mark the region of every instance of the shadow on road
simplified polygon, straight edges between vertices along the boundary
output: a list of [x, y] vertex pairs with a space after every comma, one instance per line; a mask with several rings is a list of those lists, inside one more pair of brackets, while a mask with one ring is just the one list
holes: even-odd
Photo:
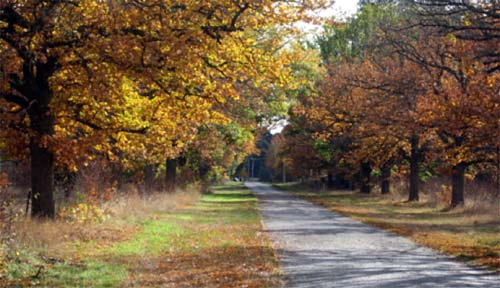
[[292, 195], [275, 190], [264, 184], [254, 182], [247, 184], [259, 198], [259, 205], [264, 222], [265, 229], [276, 243], [287, 283], [286, 287], [447, 287], [500, 287], [500, 278], [492, 272], [473, 268], [427, 248], [418, 245], [405, 238], [339, 215]]

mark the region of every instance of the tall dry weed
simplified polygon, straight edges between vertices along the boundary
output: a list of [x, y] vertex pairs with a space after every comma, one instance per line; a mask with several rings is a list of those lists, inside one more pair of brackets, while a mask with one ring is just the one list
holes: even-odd
[[[470, 180], [466, 180], [464, 189], [465, 205], [461, 209], [461, 211], [467, 214], [475, 214], [490, 215], [498, 217], [500, 220], [500, 198], [497, 194], [493, 183], [485, 182], [481, 182]], [[451, 196], [452, 190], [450, 177], [441, 177], [439, 178], [433, 178], [422, 185], [422, 192], [427, 196], [426, 201], [429, 206], [439, 208], [448, 208], [451, 202]]]
[[137, 192], [125, 193], [119, 196], [114, 199], [103, 204], [104, 210], [115, 218], [129, 218], [132, 214], [134, 218], [145, 218], [150, 215], [162, 212], [167, 212], [181, 209], [196, 202], [200, 198], [200, 194], [195, 190], [184, 190], [173, 193], [155, 192], [145, 195], [141, 195]]
[[500, 222], [500, 197], [497, 193], [496, 187], [494, 187], [493, 183], [486, 182], [482, 183], [480, 182], [468, 181], [465, 186], [465, 212], [471, 214], [491, 214], [496, 217]]
[[12, 229], [15, 233], [16, 241], [29, 248], [43, 254], [58, 255], [62, 257], [67, 253], [65, 243], [79, 241], [103, 240], [112, 241], [126, 237], [127, 229], [133, 229], [134, 223], [138, 223], [162, 212], [169, 212], [181, 209], [198, 201], [200, 195], [196, 190], [180, 191], [171, 194], [158, 192], [147, 195], [141, 195], [137, 193], [138, 189], [129, 187], [133, 191], [117, 191], [112, 200], [103, 203], [95, 204], [106, 216], [105, 221], [77, 221], [78, 218], [73, 219], [61, 216], [52, 221], [47, 221], [25, 217], [18, 217], [13, 223]]

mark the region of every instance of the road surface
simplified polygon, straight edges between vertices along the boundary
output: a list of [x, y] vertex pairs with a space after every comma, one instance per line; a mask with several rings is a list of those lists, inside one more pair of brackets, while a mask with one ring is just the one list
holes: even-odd
[[489, 271], [472, 268], [449, 257], [439, 254], [432, 250], [418, 245], [407, 239], [340, 215], [284, 192], [278, 191], [265, 184], [257, 182], [247, 182], [246, 184], [259, 197], [259, 206], [263, 219], [264, 228], [276, 245], [285, 277], [286, 287], [340, 287], [344, 288], [353, 287], [361, 288], [390, 287], [500, 287], [500, 276], [494, 275]]

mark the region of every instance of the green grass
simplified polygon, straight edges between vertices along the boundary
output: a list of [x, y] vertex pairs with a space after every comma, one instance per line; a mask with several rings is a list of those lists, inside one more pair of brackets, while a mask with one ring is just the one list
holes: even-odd
[[[227, 185], [212, 187], [211, 193], [203, 195], [199, 203], [182, 211], [157, 215], [152, 219], [145, 221], [141, 224], [141, 231], [136, 234], [129, 240], [105, 249], [100, 253], [115, 256], [154, 256], [169, 251], [187, 251], [193, 248], [182, 240], [190, 238], [197, 238], [199, 243], [196, 247], [203, 247], [207, 246], [203, 238], [209, 239], [211, 236], [211, 231], [191, 231], [191, 223], [204, 224], [247, 224], [259, 221], [260, 217], [255, 207], [256, 199], [249, 190], [244, 187], [230, 183]], [[197, 235], [188, 235], [196, 232]]]
[[7, 251], [8, 256], [6, 258], [14, 259], [11, 261], [6, 261], [4, 269], [6, 273], [6, 278], [11, 279], [9, 280], [18, 279], [33, 278], [32, 276], [36, 275], [40, 269], [41, 265], [43, 265], [43, 261], [34, 253], [26, 249], [21, 248], [19, 249], [14, 249], [17, 251]]
[[77, 265], [72, 265], [63, 263], [54, 265], [51, 269], [49, 269], [42, 284], [47, 287], [119, 287], [123, 285], [128, 275], [126, 267], [122, 265], [115, 265], [98, 261], [90, 261], [85, 264]]
[[256, 198], [247, 191], [243, 190], [237, 190], [229, 192], [226, 191], [222, 192], [218, 192], [217, 187], [212, 188], [215, 190], [217, 194], [208, 194], [203, 196], [202, 202], [207, 203], [237, 203], [256, 202]]
[[[8, 262], [6, 267], [8, 283], [4, 283], [6, 287], [27, 287], [31, 286], [44, 287], [118, 287], [124, 284], [127, 275], [127, 271], [125, 267], [121, 265], [96, 261], [85, 261], [81, 263], [73, 263], [59, 259], [54, 263], [46, 263], [51, 261], [47, 261], [40, 257], [34, 252], [24, 248], [14, 252], [12, 256], [16, 260]], [[3, 287], [1, 280], [0, 287]]]
[[142, 223], [143, 228], [139, 233], [135, 234], [131, 240], [115, 245], [103, 252], [116, 256], [125, 256], [138, 255], [142, 256], [147, 255], [157, 255], [164, 251], [168, 251], [174, 248], [173, 246], [175, 238], [183, 237], [188, 232], [176, 223], [170, 222], [173, 220], [166, 217], [154, 220], [149, 220]]
[[257, 199], [248, 189], [231, 181], [228, 185], [218, 186], [211, 187], [211, 193], [203, 195], [200, 204], [188, 212], [192, 215], [197, 215], [195, 221], [202, 223], [217, 223], [221, 222], [227, 224], [247, 224], [259, 221], [260, 217], [256, 208]]

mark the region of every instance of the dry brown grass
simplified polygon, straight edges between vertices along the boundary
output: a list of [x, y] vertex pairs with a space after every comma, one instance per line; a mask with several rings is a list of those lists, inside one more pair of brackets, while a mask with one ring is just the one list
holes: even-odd
[[75, 251], [67, 248], [75, 242], [104, 241], [112, 242], [125, 240], [138, 229], [137, 224], [144, 220], [149, 218], [158, 213], [179, 210], [198, 201], [201, 195], [193, 189], [188, 191], [179, 191], [175, 193], [165, 193], [157, 192], [143, 196], [131, 191], [123, 191], [117, 192], [112, 200], [99, 205], [84, 204], [101, 212], [105, 215], [104, 221], [96, 221], [90, 217], [85, 221], [74, 221], [60, 216], [51, 222], [22, 216], [13, 221], [11, 231], [17, 244], [39, 253], [64, 258]]
[[103, 205], [103, 209], [108, 213], [118, 218], [126, 218], [132, 215], [136, 218], [144, 218], [148, 217], [152, 214], [163, 212], [172, 211], [184, 208], [188, 205], [192, 204], [199, 200], [200, 194], [194, 190], [189, 190], [185, 191], [178, 191], [174, 193], [155, 192], [145, 196], [142, 196], [137, 193], [127, 193], [127, 196], [117, 198], [114, 200], [107, 202]]

